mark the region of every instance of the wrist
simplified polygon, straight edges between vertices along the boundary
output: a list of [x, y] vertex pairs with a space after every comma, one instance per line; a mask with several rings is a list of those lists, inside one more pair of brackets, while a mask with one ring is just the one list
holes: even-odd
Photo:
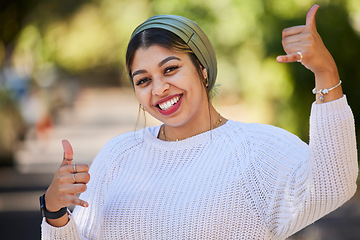
[[63, 217], [66, 213], [67, 215], [67, 207], [60, 208], [59, 210], [55, 211], [49, 211], [49, 209], [47, 209], [45, 197], [45, 194], [41, 196], [39, 200], [40, 200], [40, 207], [42, 215], [42, 216], [47, 218], [48, 219], [57, 219]]
[[47, 211], [51, 212], [55, 212], [59, 211], [62, 207], [59, 207], [53, 206], [51, 199], [51, 197], [49, 200], [49, 196], [50, 196], [47, 192], [43, 195], [44, 197], [44, 201], [46, 208]]
[[319, 89], [328, 88], [337, 84], [338, 82], [339, 84], [340, 78], [337, 69], [335, 71], [333, 68], [333, 70], [318, 72], [319, 73], [315, 73], [315, 85], [316, 89]]

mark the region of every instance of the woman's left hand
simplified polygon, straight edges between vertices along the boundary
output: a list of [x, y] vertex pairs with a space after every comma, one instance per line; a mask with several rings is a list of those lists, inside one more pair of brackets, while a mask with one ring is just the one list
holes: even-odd
[[302, 57], [301, 62], [303, 65], [314, 73], [318, 73], [330, 70], [336, 66], [334, 61], [331, 55], [325, 46], [320, 36], [317, 31], [316, 24], [316, 13], [319, 7], [318, 5], [314, 5], [308, 12], [306, 18], [306, 25], [300, 26], [296, 26], [284, 29], [282, 33], [282, 44], [285, 51], [288, 55], [278, 56], [276, 61], [283, 63], [295, 62], [300, 60], [300, 54], [297, 52], [301, 52]]
[[[336, 64], [332, 56], [325, 46], [320, 36], [317, 31], [316, 24], [316, 13], [319, 7], [318, 5], [314, 5], [308, 10], [306, 17], [306, 25], [300, 26], [296, 26], [284, 29], [282, 33], [282, 45], [287, 55], [278, 56], [276, 60], [281, 63], [287, 63], [299, 61], [303, 65], [314, 73], [316, 81], [315, 87], [318, 89], [330, 88], [336, 85], [340, 80]], [[342, 91], [336, 90], [339, 93], [327, 100], [333, 100], [342, 96]]]

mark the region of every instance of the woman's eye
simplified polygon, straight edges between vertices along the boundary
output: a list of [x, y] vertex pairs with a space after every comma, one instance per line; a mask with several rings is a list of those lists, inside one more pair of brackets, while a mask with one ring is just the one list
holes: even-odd
[[149, 81], [151, 79], [147, 78], [143, 78], [138, 81], [136, 83], [137, 86], [141, 85]]
[[179, 68], [178, 66], [170, 66], [172, 67], [167, 67], [165, 70], [165, 74], [168, 73], [169, 73]]

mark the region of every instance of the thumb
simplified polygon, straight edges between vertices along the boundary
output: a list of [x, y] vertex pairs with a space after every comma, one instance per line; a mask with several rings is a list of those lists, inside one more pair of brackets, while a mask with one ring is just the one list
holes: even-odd
[[64, 157], [62, 163], [62, 165], [70, 165], [72, 164], [73, 156], [73, 150], [71, 145], [68, 140], [62, 140], [62, 142], [64, 153]]
[[316, 29], [316, 13], [319, 7], [319, 5], [315, 5], [311, 7], [307, 13], [306, 18], [306, 25], [311, 26], [315, 29]]

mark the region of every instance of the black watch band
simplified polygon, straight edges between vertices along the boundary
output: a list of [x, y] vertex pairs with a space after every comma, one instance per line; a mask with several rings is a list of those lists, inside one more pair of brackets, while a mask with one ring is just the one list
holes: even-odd
[[46, 207], [45, 198], [45, 194], [41, 196], [40, 197], [40, 207], [42, 216], [47, 218], [50, 219], [57, 219], [63, 216], [67, 213], [67, 207], [64, 207], [59, 210], [60, 211], [55, 212], [51, 212], [47, 211]]

